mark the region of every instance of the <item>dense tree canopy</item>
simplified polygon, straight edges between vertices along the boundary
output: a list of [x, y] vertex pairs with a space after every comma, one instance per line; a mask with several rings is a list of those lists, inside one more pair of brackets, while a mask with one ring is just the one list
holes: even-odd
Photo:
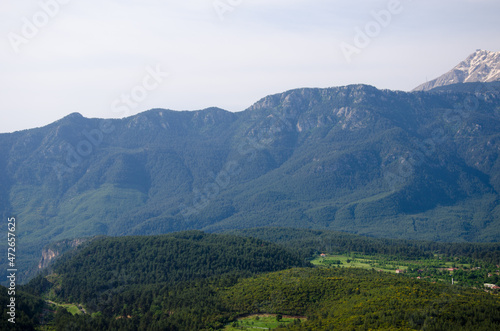
[[[42, 322], [58, 330], [218, 330], [248, 314], [268, 314], [301, 316], [303, 321], [289, 324], [285, 327], [291, 330], [364, 330], [368, 329], [443, 330], [492, 330], [500, 328], [500, 299], [498, 295], [467, 287], [427, 281], [378, 271], [335, 267], [325, 268], [313, 267], [303, 259], [305, 255], [323, 248], [352, 250], [405, 256], [414, 259], [414, 263], [426, 262], [425, 257], [434, 249], [448, 248], [450, 253], [484, 256], [490, 246], [472, 245], [464, 250], [427, 243], [381, 240], [337, 233], [287, 229], [255, 229], [253, 234], [277, 242], [273, 243], [250, 237], [239, 237], [232, 234], [207, 234], [197, 231], [191, 231], [159, 236], [141, 237], [97, 238], [66, 254], [47, 272], [38, 276], [21, 289], [31, 294], [20, 294], [24, 301], [19, 317], [27, 331]], [[59, 308], [46, 303], [45, 311], [57, 311], [40, 320], [40, 312], [44, 305], [39, 297], [59, 303]], [[85, 309], [85, 313], [72, 315], [63, 307], [62, 303], [72, 303]], [[495, 246], [491, 245], [490, 250], [495, 257]], [[4, 288], [0, 300], [6, 301]]]

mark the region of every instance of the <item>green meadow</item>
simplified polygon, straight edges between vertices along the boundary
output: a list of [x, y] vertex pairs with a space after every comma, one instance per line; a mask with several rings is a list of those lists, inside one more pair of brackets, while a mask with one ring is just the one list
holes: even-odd
[[384, 261], [380, 260], [373, 256], [353, 257], [349, 255], [328, 255], [324, 257], [320, 256], [313, 259], [311, 262], [313, 265], [321, 267], [331, 267], [335, 266], [342, 267], [348, 267], [366, 269], [371, 269], [373, 268], [380, 271], [396, 273], [396, 269], [404, 270], [406, 271], [408, 269], [407, 262], [402, 263], [401, 261]]
[[263, 330], [274, 329], [280, 327], [285, 327], [291, 324], [300, 324], [306, 318], [302, 317], [297, 317], [283, 316], [278, 322], [277, 315], [273, 314], [255, 314], [249, 316], [243, 317], [238, 319], [234, 322], [227, 325], [224, 329], [225, 331], [248, 330]]

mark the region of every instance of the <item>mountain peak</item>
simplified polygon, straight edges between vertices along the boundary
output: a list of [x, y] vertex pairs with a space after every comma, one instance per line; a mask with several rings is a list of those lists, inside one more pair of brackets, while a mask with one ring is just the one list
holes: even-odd
[[83, 115], [77, 112], [73, 112], [73, 113], [68, 114], [70, 115], [65, 116], [65, 118], [70, 119], [79, 119], [83, 118]]
[[431, 81], [425, 83], [415, 88], [413, 91], [423, 91], [432, 89], [437, 87], [454, 84], [476, 82], [489, 82], [500, 81], [500, 52], [495, 52], [479, 49], [477, 50], [456, 66], [451, 70], [443, 75]]
[[60, 122], [76, 122], [80, 121], [85, 118], [83, 115], [77, 112], [74, 112], [62, 118], [58, 121], [55, 123]]

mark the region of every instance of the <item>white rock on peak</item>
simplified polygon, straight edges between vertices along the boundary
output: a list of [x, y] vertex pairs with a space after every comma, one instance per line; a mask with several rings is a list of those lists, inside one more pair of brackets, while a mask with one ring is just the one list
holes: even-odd
[[479, 49], [463, 61], [454, 68], [440, 77], [416, 87], [413, 91], [424, 91], [432, 89], [436, 87], [460, 83], [475, 82], [487, 82], [500, 81], [500, 52], [493, 52]]

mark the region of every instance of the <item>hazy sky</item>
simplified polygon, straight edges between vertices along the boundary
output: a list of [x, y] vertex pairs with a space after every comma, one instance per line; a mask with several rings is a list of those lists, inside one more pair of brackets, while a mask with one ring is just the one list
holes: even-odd
[[[264, 96], [300, 87], [328, 87], [359, 83], [371, 84], [379, 88], [408, 90], [449, 70], [478, 48], [500, 51], [500, 1], [496, 0], [386, 0], [382, 1], [330, 0], [136, 0], [38, 0], [34, 1], [2, 0], [0, 11], [0, 133], [46, 125], [75, 111], [89, 117], [103, 118], [128, 116], [152, 108], [165, 108], [177, 110], [195, 110], [215, 106], [232, 111], [244, 110]], [[348, 58], [341, 49], [341, 44], [350, 51]]]

